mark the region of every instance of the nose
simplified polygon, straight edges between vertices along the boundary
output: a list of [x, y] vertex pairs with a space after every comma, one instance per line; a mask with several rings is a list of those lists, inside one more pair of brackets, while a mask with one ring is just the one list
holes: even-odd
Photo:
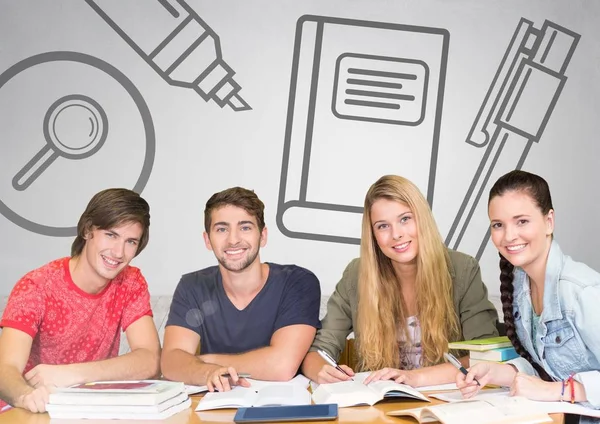
[[117, 258], [121, 258], [124, 256], [125, 248], [125, 242], [124, 242], [120, 240], [116, 240], [112, 247], [112, 254]]
[[228, 233], [228, 235], [227, 240], [229, 244], [234, 245], [238, 243], [240, 238], [239, 235], [238, 229], [236, 228], [232, 228]]
[[392, 238], [395, 240], [399, 240], [401, 239], [403, 235], [403, 231], [401, 226], [399, 225], [394, 225], [392, 228]]
[[506, 242], [510, 242], [516, 239], [517, 237], [517, 232], [515, 227], [511, 225], [506, 225], [504, 229], [504, 238]]

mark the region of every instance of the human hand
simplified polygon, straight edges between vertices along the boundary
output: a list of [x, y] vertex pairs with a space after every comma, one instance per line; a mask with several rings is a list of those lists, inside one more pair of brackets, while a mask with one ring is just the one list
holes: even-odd
[[35, 388], [46, 386], [67, 387], [80, 382], [80, 379], [73, 366], [67, 365], [55, 365], [39, 364], [27, 372], [24, 377], [28, 384]]
[[397, 383], [407, 384], [413, 387], [419, 387], [420, 383], [419, 373], [415, 370], [403, 370], [392, 368], [384, 368], [373, 372], [364, 380], [364, 384], [368, 384], [372, 382], [383, 380], [393, 380]]
[[461, 393], [464, 398], [470, 398], [476, 395], [482, 387], [483, 388], [493, 377], [493, 363], [478, 363], [469, 369], [467, 375], [465, 375], [461, 372], [457, 370], [456, 377], [456, 384]]
[[48, 387], [44, 386], [41, 386], [37, 388], [30, 387], [28, 391], [24, 394], [18, 397], [15, 402], [15, 407], [22, 408], [34, 413], [41, 413], [46, 412], [45, 406], [49, 401], [49, 395], [50, 391]]
[[[206, 382], [207, 387], [210, 392], [216, 391], [222, 392], [231, 390], [231, 388], [238, 385], [244, 387], [250, 387], [250, 383], [244, 378], [239, 377], [237, 371], [232, 367], [226, 367], [216, 366], [209, 373]], [[224, 375], [229, 373], [229, 376]]]
[[562, 382], [547, 382], [542, 380], [538, 377], [518, 372], [510, 388], [510, 396], [522, 396], [535, 401], [558, 401], [561, 397]]
[[332, 383], [343, 381], [349, 381], [355, 374], [353, 370], [349, 367], [345, 365], [339, 365], [339, 367], [345, 371], [348, 375], [345, 374], [334, 367], [328, 364], [324, 364], [320, 370], [317, 375], [317, 383], [321, 384]]

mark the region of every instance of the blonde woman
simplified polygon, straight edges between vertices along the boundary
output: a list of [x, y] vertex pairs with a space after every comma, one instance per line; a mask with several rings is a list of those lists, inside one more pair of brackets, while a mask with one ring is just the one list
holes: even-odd
[[[365, 198], [360, 256], [348, 265], [328, 302], [327, 313], [301, 368], [304, 375], [319, 383], [328, 383], [349, 380], [355, 371], [342, 365], [343, 373], [326, 363], [317, 352], [320, 348], [337, 360], [344, 347], [347, 336], [354, 330], [359, 371], [373, 371], [364, 382], [390, 379], [416, 387], [455, 381], [456, 370], [452, 365], [444, 363], [443, 356], [449, 341], [497, 336], [497, 312], [487, 297], [487, 289], [482, 281], [479, 266], [475, 259], [467, 255], [447, 249], [443, 243], [427, 201], [413, 183], [403, 177], [390, 175], [381, 178], [371, 186]], [[468, 367], [468, 357], [462, 357], [461, 361]]]

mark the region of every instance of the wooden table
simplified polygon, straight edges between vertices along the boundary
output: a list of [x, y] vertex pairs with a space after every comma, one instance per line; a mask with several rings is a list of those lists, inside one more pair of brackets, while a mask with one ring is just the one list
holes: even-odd
[[[189, 410], [181, 412], [164, 421], [100, 420], [50, 420], [49, 414], [33, 414], [21, 409], [12, 409], [0, 415], [0, 424], [49, 424], [58, 422], [66, 424], [139, 424], [143, 423], [147, 424], [154, 423], [179, 424], [222, 423], [232, 423], [236, 411], [232, 409], [195, 412], [194, 410], [201, 397], [192, 396], [192, 406]], [[311, 421], [310, 424], [324, 424], [336, 422], [345, 423], [383, 423], [394, 424], [409, 423], [413, 424], [417, 422], [409, 418], [391, 417], [385, 415], [386, 412], [399, 409], [407, 409], [442, 403], [441, 401], [431, 398], [431, 403], [406, 400], [380, 403], [373, 407], [360, 407], [340, 408], [338, 421]], [[563, 414], [550, 414], [556, 424], [563, 424]]]

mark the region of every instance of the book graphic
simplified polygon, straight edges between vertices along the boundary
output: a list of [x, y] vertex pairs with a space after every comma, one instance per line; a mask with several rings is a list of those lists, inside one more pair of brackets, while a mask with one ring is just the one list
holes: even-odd
[[567, 80], [565, 73], [580, 38], [579, 34], [546, 20], [540, 29], [536, 29], [531, 21], [521, 18], [465, 142], [486, 149], [446, 239], [448, 247], [466, 252], [480, 259], [488, 243], [490, 232], [487, 217], [487, 198], [491, 187], [500, 176], [514, 169], [521, 169], [533, 145], [539, 142]]
[[[242, 111], [252, 109], [239, 94], [241, 87], [233, 78], [235, 72], [223, 59], [219, 37], [184, 0], [148, 0], [144, 2], [126, 2], [110, 0], [85, 0], [112, 29], [124, 40], [170, 85], [191, 89], [198, 93], [205, 101], [213, 100], [221, 108], [228, 106], [235, 111]], [[142, 22], [154, 22], [151, 29]], [[144, 13], [144, 19], [140, 21], [140, 13]]]
[[[297, 21], [277, 215], [277, 227], [288, 237], [359, 245], [364, 196], [369, 186], [383, 174], [400, 174], [412, 180], [425, 194], [431, 205], [433, 200], [438, 147], [449, 40], [449, 33], [445, 29], [307, 15]], [[365, 159], [372, 166], [364, 167]]]

